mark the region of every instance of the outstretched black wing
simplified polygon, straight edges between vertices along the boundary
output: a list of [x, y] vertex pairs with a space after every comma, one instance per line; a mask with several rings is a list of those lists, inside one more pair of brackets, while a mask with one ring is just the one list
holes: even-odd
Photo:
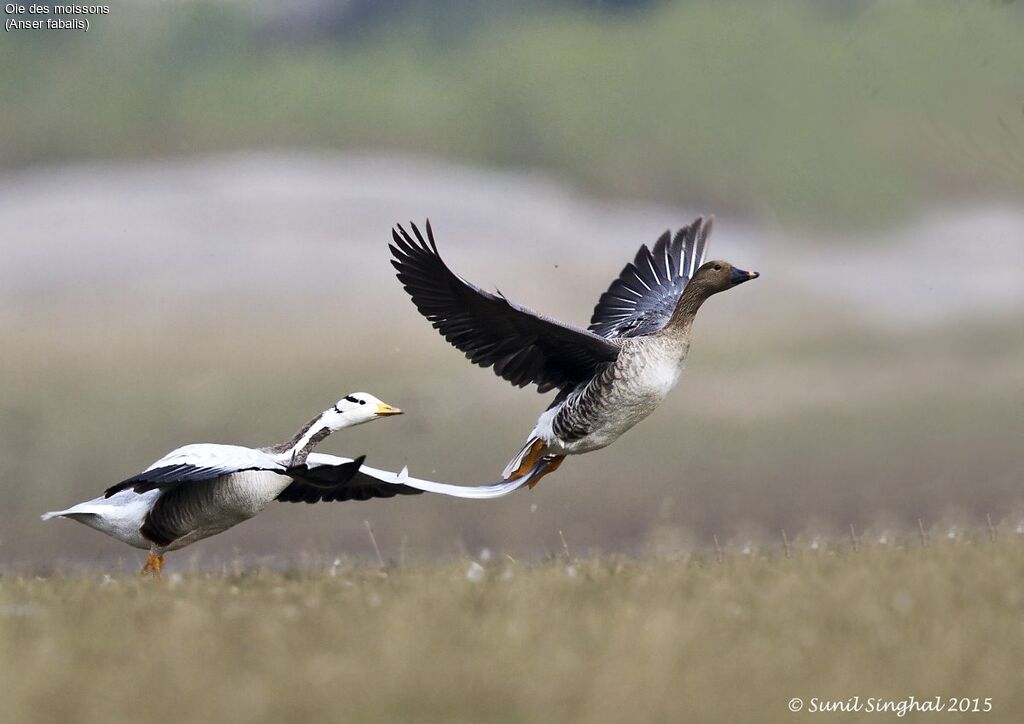
[[[403, 485], [388, 485], [359, 472], [365, 456], [335, 464], [322, 464], [311, 467], [305, 464], [270, 470], [260, 468], [265, 472], [290, 477], [293, 481], [277, 496], [278, 501], [308, 503], [353, 500], [365, 500], [375, 497], [392, 497], [399, 494], [418, 494], [423, 492]], [[192, 530], [195, 515], [206, 507], [216, 496], [217, 476], [187, 478], [187, 473], [173, 480], [147, 481], [147, 491], [159, 487], [163, 490], [148, 513], [140, 530], [146, 539], [160, 546], [166, 546], [188, 534]], [[220, 475], [230, 475], [243, 470], [230, 470]]]
[[673, 238], [667, 230], [649, 250], [646, 244], [640, 247], [633, 262], [626, 265], [597, 303], [588, 329], [604, 338], [635, 337], [652, 334], [660, 330], [670, 318], [685, 286], [695, 271], [703, 262], [714, 216], [706, 218], [699, 217], [689, 225], [679, 230]]
[[540, 392], [573, 385], [590, 378], [601, 368], [615, 359], [619, 351], [618, 345], [591, 332], [542, 316], [499, 295], [488, 293], [453, 273], [440, 258], [429, 221], [426, 226], [427, 241], [415, 225], [411, 226], [415, 240], [399, 225], [393, 232], [394, 243], [390, 247], [398, 277], [417, 308], [450, 343], [465, 353], [472, 362], [483, 367], [493, 367], [496, 374], [520, 388], [535, 382]]
[[355, 500], [360, 501], [375, 498], [389, 498], [398, 495], [415, 495], [424, 492], [407, 486], [386, 483], [358, 472], [366, 456], [361, 456], [353, 461], [338, 465], [294, 466], [286, 473], [295, 480], [277, 496], [279, 502], [300, 502], [311, 503]]

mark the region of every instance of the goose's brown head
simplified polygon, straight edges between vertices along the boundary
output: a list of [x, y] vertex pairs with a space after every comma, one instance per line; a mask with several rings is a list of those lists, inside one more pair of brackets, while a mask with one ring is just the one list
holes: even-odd
[[745, 282], [759, 277], [759, 273], [742, 270], [725, 261], [715, 260], [706, 263], [697, 269], [689, 283], [698, 287], [708, 296], [730, 289]]

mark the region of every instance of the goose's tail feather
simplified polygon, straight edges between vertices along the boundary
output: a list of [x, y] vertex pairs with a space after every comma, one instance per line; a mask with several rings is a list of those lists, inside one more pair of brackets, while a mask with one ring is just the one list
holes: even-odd
[[[81, 520], [84, 516], [97, 515], [103, 512], [103, 507], [97, 504], [98, 500], [92, 500], [77, 504], [66, 510], [46, 512], [40, 516], [42, 521], [46, 521], [55, 518], [64, 517], [76, 520]], [[113, 506], [107, 506], [108, 508]]]
[[79, 521], [83, 521], [91, 517], [97, 516], [98, 514], [94, 512], [87, 512], [68, 510], [69, 511], [50, 512], [40, 515], [42, 521], [46, 521], [55, 518], [62, 517]]

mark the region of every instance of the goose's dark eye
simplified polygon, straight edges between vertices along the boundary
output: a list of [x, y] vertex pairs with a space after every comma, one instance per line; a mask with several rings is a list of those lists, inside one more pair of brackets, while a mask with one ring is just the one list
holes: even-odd
[[715, 265], [714, 268], [715, 271], [721, 271], [721, 265]]
[[366, 401], [361, 399], [360, 401], [359, 399], [359, 404], [361, 405], [365, 405], [366, 403]]

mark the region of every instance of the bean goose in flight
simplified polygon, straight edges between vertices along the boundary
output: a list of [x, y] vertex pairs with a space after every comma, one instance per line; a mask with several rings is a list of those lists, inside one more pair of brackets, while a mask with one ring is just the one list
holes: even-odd
[[676, 385], [688, 351], [694, 318], [707, 298], [759, 276], [722, 261], [704, 261], [714, 217], [699, 218], [673, 235], [666, 231], [651, 248], [644, 245], [599, 299], [587, 330], [546, 317], [497, 294], [485, 291], [451, 271], [439, 254], [429, 220], [424, 235], [414, 223], [409, 234], [400, 224], [393, 230], [392, 259], [398, 278], [421, 314], [474, 364], [490, 368], [517, 387], [535, 384], [539, 392], [558, 389], [556, 398], [541, 415], [523, 447], [503, 471], [504, 482], [479, 486], [458, 486], [429, 482], [420, 489], [461, 497], [498, 497], [524, 485], [535, 486], [543, 476], [557, 469], [567, 455], [583, 454], [607, 446], [653, 411]]

